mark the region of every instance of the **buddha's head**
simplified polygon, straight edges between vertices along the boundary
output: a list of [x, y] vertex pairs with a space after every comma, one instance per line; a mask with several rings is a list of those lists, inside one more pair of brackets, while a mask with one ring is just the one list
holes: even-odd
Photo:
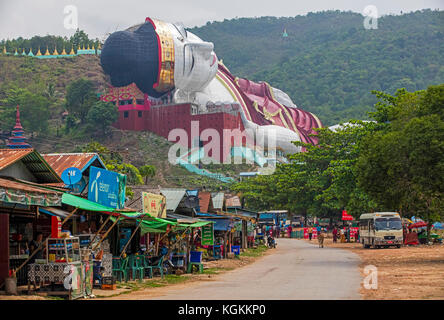
[[217, 57], [213, 50], [214, 46], [212, 43], [203, 41], [195, 35], [186, 31], [182, 25], [174, 24], [148, 18], [145, 23], [130, 28], [124, 31], [119, 31], [110, 35], [104, 44], [101, 54], [101, 62], [104, 72], [110, 76], [111, 84], [117, 87], [125, 86], [134, 82], [142, 91], [154, 97], [158, 97], [176, 88], [188, 91], [201, 91], [214, 77], [218, 69]]

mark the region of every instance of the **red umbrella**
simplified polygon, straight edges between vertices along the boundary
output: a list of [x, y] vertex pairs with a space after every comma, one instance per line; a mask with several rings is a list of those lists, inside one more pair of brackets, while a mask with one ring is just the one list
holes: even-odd
[[427, 223], [422, 221], [418, 222], [417, 222], [408, 226], [409, 229], [416, 228], [426, 227], [427, 225]]

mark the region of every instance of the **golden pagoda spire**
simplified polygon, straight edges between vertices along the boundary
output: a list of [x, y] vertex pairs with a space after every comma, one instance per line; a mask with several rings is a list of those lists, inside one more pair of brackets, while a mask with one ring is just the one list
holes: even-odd
[[15, 48], [15, 52], [14, 55], [18, 55], [17, 48]]
[[3, 48], [3, 52], [2, 50], [3, 54], [7, 54], [6, 47], [5, 45]]
[[42, 55], [40, 50], [40, 46], [36, 55], [37, 56], [41, 56]]
[[100, 41], [98, 45], [98, 50], [101, 50], [102, 49]]
[[67, 55], [66, 50], [65, 52], [65, 47], [63, 47], [63, 52], [62, 50], [61, 55]]
[[85, 50], [85, 47], [83, 43], [82, 48], [82, 50]]
[[44, 55], [47, 56], [51, 55], [50, 54], [48, 48], [48, 46]]
[[95, 50], [95, 48], [94, 44], [93, 44], [91, 49], [94, 50]]
[[75, 53], [73, 49], [73, 45], [69, 54], [71, 55], [75, 55]]
[[78, 45], [77, 51], [81, 50], [80, 45]]
[[53, 53], [53, 55], [59, 55], [58, 50], [57, 52], [56, 46]]
[[90, 50], [90, 47], [88, 42], [87, 49], [88, 50]]

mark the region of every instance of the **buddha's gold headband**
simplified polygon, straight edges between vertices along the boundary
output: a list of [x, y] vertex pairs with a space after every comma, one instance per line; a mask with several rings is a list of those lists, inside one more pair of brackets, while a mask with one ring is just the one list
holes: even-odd
[[174, 48], [174, 43], [173, 36], [171, 32], [167, 23], [159, 20], [154, 19], [146, 18], [146, 22], [148, 22], [152, 24], [156, 32], [158, 41], [158, 63], [159, 65], [157, 81], [153, 86], [154, 89], [159, 92], [166, 92], [174, 88], [174, 67], [175, 63]]

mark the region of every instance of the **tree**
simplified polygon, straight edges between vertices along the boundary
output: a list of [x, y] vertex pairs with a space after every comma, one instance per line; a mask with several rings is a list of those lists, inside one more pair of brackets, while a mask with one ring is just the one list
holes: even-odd
[[85, 46], [89, 43], [89, 39], [87, 34], [82, 30], [77, 29], [74, 35], [72, 37], [71, 35], [70, 41], [75, 49], [79, 48], [77, 47], [80, 46], [85, 45]]
[[[428, 234], [433, 221], [440, 220], [444, 209], [444, 122], [441, 116], [444, 98], [444, 85], [430, 87], [425, 91], [419, 91], [412, 93], [400, 89], [395, 96], [379, 95], [384, 99], [374, 117], [388, 120], [382, 130], [366, 137], [356, 167], [359, 186], [389, 210], [398, 210], [404, 215], [408, 214], [421, 217], [428, 222]], [[441, 102], [441, 108], [437, 107]]]
[[82, 152], [94, 152], [99, 154], [102, 159], [108, 170], [115, 171], [127, 175], [127, 185], [138, 185], [143, 184], [143, 180], [141, 175], [138, 169], [134, 165], [127, 163], [123, 162], [122, 156], [117, 152], [110, 151], [108, 148], [95, 141], [92, 141], [82, 148]]
[[6, 107], [5, 112], [2, 113], [2, 120], [12, 129], [15, 122], [16, 114], [16, 106], [20, 105], [20, 118], [24, 129], [30, 132], [46, 132], [48, 128], [48, 122], [50, 114], [49, 111], [49, 103], [48, 99], [40, 95], [32, 93], [29, 90], [21, 88], [15, 88], [7, 90], [6, 97], [2, 102]]
[[89, 110], [86, 119], [87, 123], [93, 128], [98, 128], [101, 134], [105, 135], [109, 129], [110, 125], [115, 122], [118, 118], [118, 111], [116, 106], [114, 103], [110, 102], [97, 101]]
[[319, 142], [317, 146], [295, 142], [296, 145], [306, 148], [305, 152], [297, 153], [289, 156], [291, 163], [278, 165], [274, 174], [269, 176], [260, 176], [245, 181], [234, 186], [234, 190], [241, 192], [248, 204], [253, 203], [261, 209], [286, 209], [291, 212], [306, 215], [314, 215], [332, 218], [339, 217], [341, 211], [346, 208], [354, 217], [377, 206], [356, 183], [356, 177], [354, 166], [359, 154], [361, 139], [374, 129], [373, 123], [360, 122], [356, 121], [354, 124], [341, 127], [334, 131], [327, 128], [319, 129], [317, 135]]
[[139, 171], [142, 177], [145, 177], [145, 185], [147, 184], [148, 178], [148, 177], [152, 177], [155, 175], [156, 171], [155, 167], [151, 165], [145, 165], [141, 167], [140, 166]]
[[92, 81], [81, 78], [81, 79], [72, 82], [68, 85], [66, 95], [66, 109], [72, 114], [79, 118], [82, 124], [85, 122], [88, 112], [92, 106], [97, 100], [97, 96], [95, 92], [95, 88]]

